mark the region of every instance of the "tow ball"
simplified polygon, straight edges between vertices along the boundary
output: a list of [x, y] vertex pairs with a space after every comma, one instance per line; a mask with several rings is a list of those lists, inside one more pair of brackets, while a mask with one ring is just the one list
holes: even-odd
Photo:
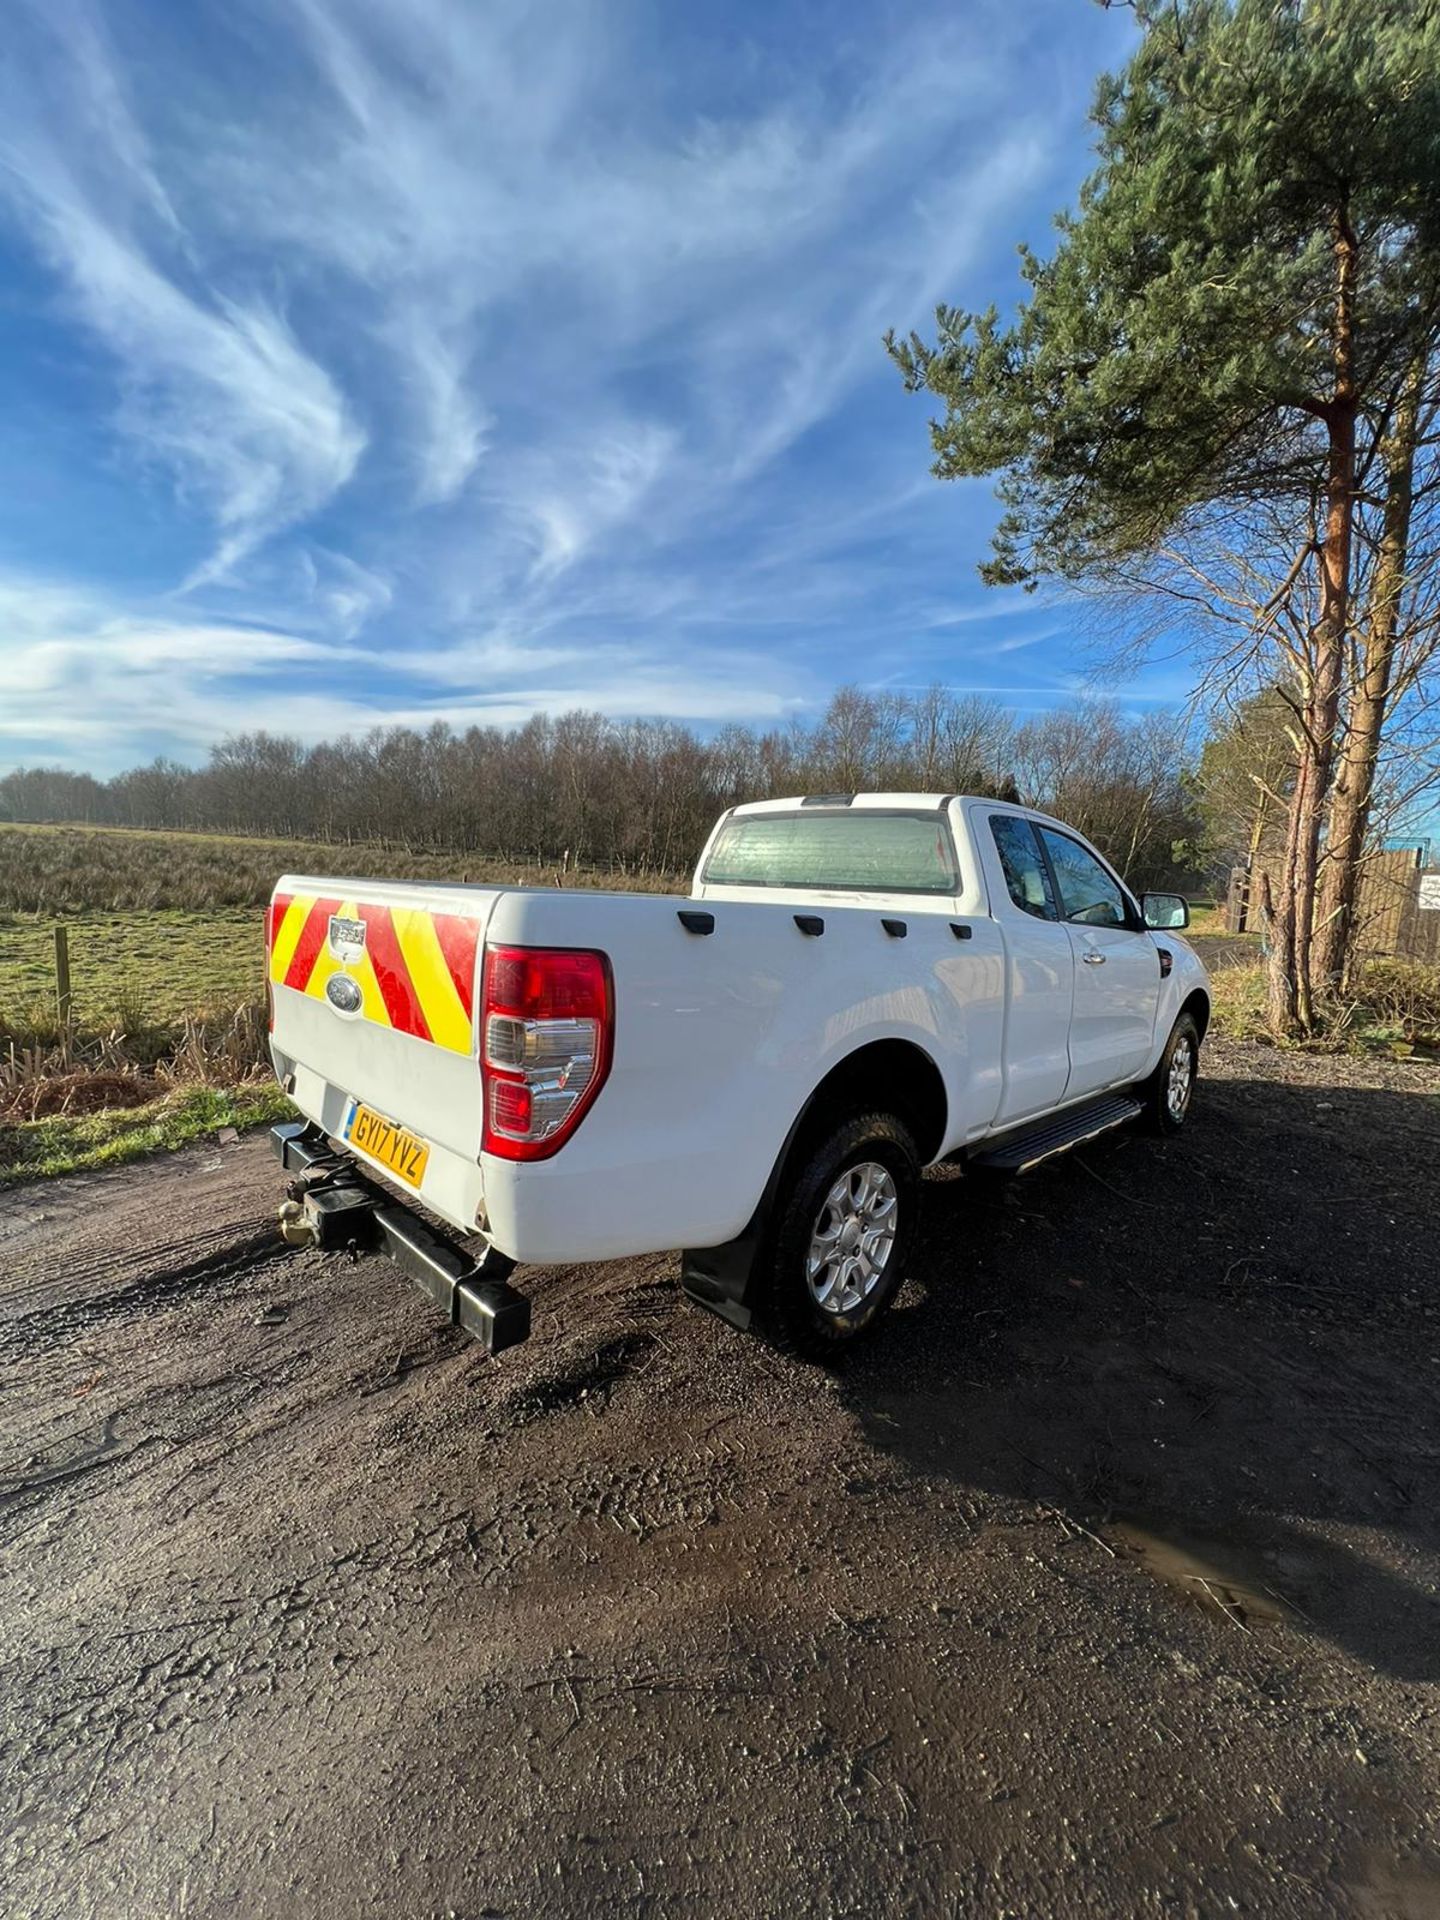
[[308, 1248], [318, 1245], [318, 1232], [314, 1223], [298, 1200], [288, 1198], [278, 1209], [278, 1221], [281, 1238], [289, 1245], [299, 1248]]

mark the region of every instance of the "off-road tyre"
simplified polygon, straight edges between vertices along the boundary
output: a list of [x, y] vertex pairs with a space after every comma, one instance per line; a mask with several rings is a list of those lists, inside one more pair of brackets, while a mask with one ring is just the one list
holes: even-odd
[[[755, 1327], [770, 1343], [791, 1354], [826, 1363], [837, 1362], [870, 1339], [902, 1285], [912, 1247], [920, 1199], [921, 1167], [914, 1139], [903, 1123], [890, 1113], [871, 1111], [848, 1114], [801, 1137], [785, 1176], [763, 1252], [755, 1314]], [[880, 1272], [863, 1297], [850, 1307], [821, 1305], [808, 1274], [817, 1236], [837, 1214], [826, 1209], [841, 1177], [869, 1166], [883, 1169], [894, 1189], [894, 1234]], [[884, 1181], [870, 1182], [883, 1206]], [[863, 1275], [851, 1287], [864, 1287]], [[844, 1301], [844, 1289], [832, 1297]]]
[[[1199, 1069], [1200, 1037], [1198, 1025], [1190, 1012], [1179, 1016], [1165, 1044], [1154, 1072], [1135, 1090], [1144, 1107], [1143, 1124], [1147, 1131], [1162, 1136], [1174, 1135], [1184, 1127], [1192, 1110]], [[1177, 1056], [1188, 1057], [1188, 1070], [1177, 1064]]]

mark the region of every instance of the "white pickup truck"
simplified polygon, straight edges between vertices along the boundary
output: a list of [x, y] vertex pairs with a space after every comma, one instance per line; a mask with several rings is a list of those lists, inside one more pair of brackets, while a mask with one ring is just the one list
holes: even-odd
[[1171, 1132], [1186, 1122], [1210, 1008], [1205, 970], [1176, 932], [1189, 922], [1179, 895], [1134, 895], [1095, 849], [1059, 821], [988, 798], [895, 794], [810, 795], [732, 808], [712, 830], [687, 897], [284, 876], [267, 919], [271, 1051], [275, 1072], [305, 1121], [274, 1129], [276, 1155], [295, 1179], [281, 1229], [296, 1245], [381, 1245], [494, 1352], [528, 1336], [530, 1304], [509, 1282], [516, 1263], [597, 1261], [679, 1247], [690, 1298], [801, 1353], [826, 1358], [868, 1335], [903, 1282], [926, 1166], [946, 1158], [1016, 1172], [1134, 1118]]

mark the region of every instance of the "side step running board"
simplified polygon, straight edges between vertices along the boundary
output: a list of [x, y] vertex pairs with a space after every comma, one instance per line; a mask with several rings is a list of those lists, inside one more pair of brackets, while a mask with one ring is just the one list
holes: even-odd
[[280, 1210], [280, 1233], [291, 1244], [330, 1250], [363, 1244], [383, 1250], [439, 1306], [449, 1320], [472, 1334], [493, 1355], [525, 1341], [531, 1330], [531, 1302], [507, 1284], [514, 1263], [492, 1248], [478, 1261], [365, 1176], [355, 1162], [333, 1150], [320, 1128], [291, 1122], [270, 1129], [270, 1146], [284, 1169], [303, 1175]]
[[1103, 1097], [1014, 1134], [999, 1143], [970, 1157], [970, 1165], [1013, 1173], [1024, 1172], [1043, 1161], [1067, 1151], [1133, 1119], [1143, 1111], [1140, 1102], [1127, 1095], [1116, 1094]]

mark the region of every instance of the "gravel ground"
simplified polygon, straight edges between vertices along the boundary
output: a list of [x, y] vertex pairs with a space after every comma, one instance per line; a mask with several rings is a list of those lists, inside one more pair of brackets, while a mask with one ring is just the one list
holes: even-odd
[[281, 1180], [259, 1139], [5, 1195], [0, 1320], [0, 1648], [3, 1907], [38, 1916], [662, 1915], [1440, 1914], [1440, 1265], [1435, 1258], [1440, 1076], [1433, 1067], [1300, 1056], [1215, 1042], [1193, 1125], [1174, 1143], [1116, 1135], [1018, 1183], [932, 1175], [915, 1273], [874, 1357], [839, 1376], [792, 1366], [683, 1303], [672, 1258], [530, 1274], [535, 1337], [497, 1362], [447, 1328], [393, 1267], [284, 1253], [270, 1236]]

